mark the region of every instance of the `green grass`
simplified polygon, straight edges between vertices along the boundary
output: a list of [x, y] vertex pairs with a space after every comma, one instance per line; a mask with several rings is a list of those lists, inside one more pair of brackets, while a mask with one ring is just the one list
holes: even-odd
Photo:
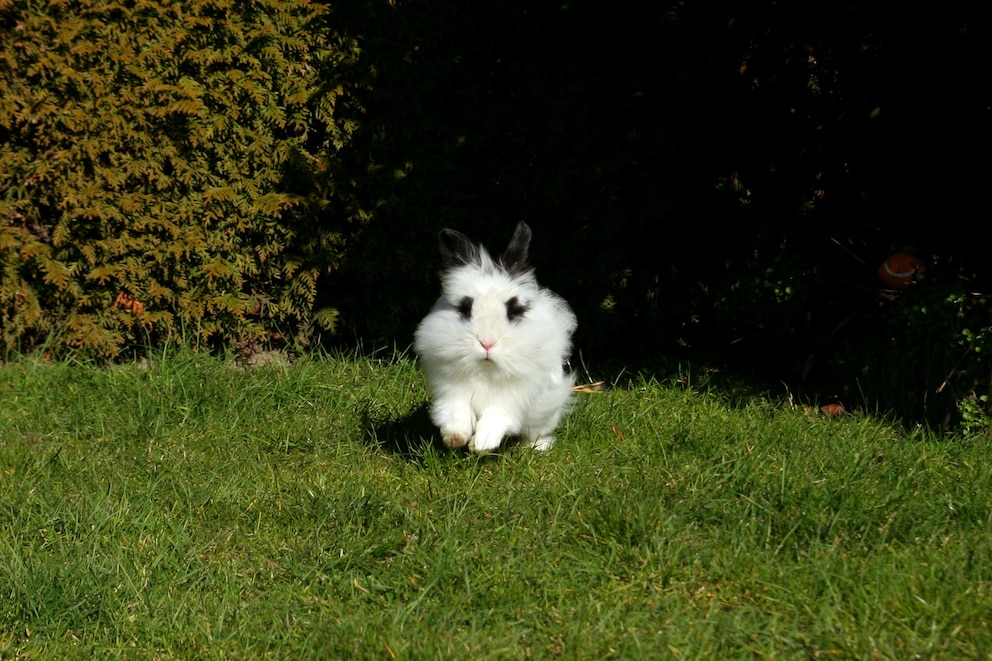
[[220, 360], [185, 353], [140, 366], [106, 368], [16, 360], [0, 370], [0, 658], [569, 658], [841, 658], [846, 659], [991, 658], [992, 644], [992, 466], [988, 437], [939, 438], [857, 415], [834, 419], [799, 408], [645, 380], [628, 389], [581, 395], [548, 454], [517, 448], [486, 458], [440, 449], [426, 415], [426, 390], [417, 367], [407, 359], [308, 359], [289, 366], [239, 370]]

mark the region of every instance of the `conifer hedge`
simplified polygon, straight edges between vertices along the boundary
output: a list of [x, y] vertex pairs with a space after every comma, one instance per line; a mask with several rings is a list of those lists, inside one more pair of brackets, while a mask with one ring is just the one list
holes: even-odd
[[347, 87], [341, 77], [358, 55], [358, 44], [330, 29], [327, 6], [307, 0], [195, 0], [180, 2], [57, 1], [46, 3], [0, 0], [0, 325], [6, 350], [81, 348], [101, 357], [112, 357], [131, 346], [199, 338], [203, 342], [228, 345], [293, 333], [303, 339], [317, 327], [332, 328], [337, 314], [333, 309], [313, 310], [319, 279], [342, 259], [342, 193], [333, 194], [334, 154], [347, 145], [356, 124], [346, 117]]

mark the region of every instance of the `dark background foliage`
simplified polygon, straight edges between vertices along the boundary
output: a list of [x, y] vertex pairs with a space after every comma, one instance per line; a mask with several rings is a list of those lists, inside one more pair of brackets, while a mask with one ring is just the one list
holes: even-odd
[[[528, 2], [509, 0], [463, 6], [420, 0], [355, 3], [335, 17], [360, 33], [369, 84], [361, 96], [367, 113], [354, 162], [375, 176], [376, 185], [365, 189], [376, 217], [357, 238], [327, 295], [341, 307], [347, 338], [404, 345], [436, 292], [435, 230], [451, 225], [500, 249], [517, 219], [527, 220], [535, 230], [534, 257], [542, 282], [566, 296], [581, 319], [576, 349], [591, 361], [608, 358], [633, 367], [659, 369], [688, 358], [716, 367], [730, 366], [769, 382], [782, 382], [823, 400], [874, 405], [912, 419], [950, 425], [954, 401], [980, 398], [989, 381], [981, 351], [987, 319], [982, 200], [990, 172], [989, 142], [988, 28], [972, 5], [948, 3], [923, 14], [903, 3], [885, 1], [814, 5], [776, 2], [720, 3]], [[889, 253], [911, 249], [929, 264], [928, 278], [905, 292], [886, 292], [875, 271]], [[968, 327], [976, 332], [972, 341], [961, 341]]]
[[[438, 0], [357, 0], [339, 3], [286, 2], [278, 21], [267, 20], [280, 3], [256, 3], [238, 9], [203, 0], [208, 30], [200, 32], [203, 52], [218, 50], [228, 58], [187, 68], [186, 77], [203, 85], [226, 68], [247, 70], [239, 50], [209, 40], [230, 33], [229, 20], [282, 46], [281, 55], [263, 60], [264, 78], [282, 85], [237, 101], [214, 95], [215, 113], [226, 117], [244, 102], [254, 123], [233, 148], [192, 148], [189, 155], [215, 164], [252, 151], [252, 129], [287, 155], [275, 168], [247, 161], [240, 176], [216, 165], [210, 179], [157, 192], [179, 208], [232, 181], [240, 187], [242, 220], [270, 242], [264, 265], [251, 253], [247, 234], [224, 263], [239, 292], [233, 300], [211, 280], [184, 299], [179, 275], [154, 312], [160, 320], [182, 319], [184, 300], [212, 301], [229, 319], [214, 330], [228, 343], [291, 337], [351, 348], [404, 347], [438, 292], [437, 230], [452, 226], [500, 250], [519, 219], [534, 229], [533, 257], [541, 282], [565, 296], [579, 315], [576, 356], [603, 373], [616, 364], [661, 375], [687, 361], [781, 385], [817, 401], [871, 406], [942, 427], [987, 422], [989, 328], [983, 198], [990, 171], [989, 29], [975, 3], [949, 2], [925, 11], [891, 0], [809, 5], [762, 0], [740, 3], [498, 0], [455, 4]], [[10, 237], [19, 222], [36, 242], [65, 218], [26, 196], [12, 201], [28, 144], [5, 174]], [[875, 273], [889, 253], [912, 249], [928, 266], [926, 278], [903, 290], [889, 292]], [[93, 323], [112, 325], [117, 348], [128, 343], [127, 310], [109, 309], [120, 283], [84, 295]], [[187, 128], [157, 123], [151, 139], [189, 149]], [[161, 268], [142, 259], [127, 272], [127, 291], [147, 292], [143, 273]], [[80, 304], [57, 288], [46, 304], [57, 315]], [[24, 124], [6, 123], [4, 140], [38, 139]], [[207, 231], [193, 265], [218, 263]], [[268, 115], [282, 105], [293, 109], [290, 129], [272, 123]], [[112, 11], [147, 16], [148, 7], [124, 3]], [[31, 274], [8, 252], [8, 265], [25, 283]], [[172, 75], [166, 59], [152, 67], [155, 76]], [[160, 103], [149, 98], [136, 106], [157, 113]], [[9, 18], [23, 3], [0, 3]], [[259, 308], [277, 291], [281, 304]], [[8, 17], [3, 38], [18, 33]]]

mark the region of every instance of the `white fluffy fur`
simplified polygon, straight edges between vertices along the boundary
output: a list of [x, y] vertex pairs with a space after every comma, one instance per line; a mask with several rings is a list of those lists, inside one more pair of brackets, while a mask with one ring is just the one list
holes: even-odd
[[[564, 300], [538, 285], [531, 270], [511, 276], [481, 248], [473, 262], [450, 267], [443, 275], [441, 297], [416, 330], [414, 343], [433, 395], [431, 417], [441, 430], [443, 442], [449, 447], [467, 446], [472, 452], [489, 452], [497, 449], [505, 437], [516, 436], [527, 445], [544, 451], [554, 444], [554, 431], [570, 401], [573, 378], [563, 372], [563, 363], [569, 356], [576, 318]], [[513, 297], [528, 309], [519, 320], [509, 321], [505, 302]], [[457, 308], [465, 296], [473, 299], [471, 318], [464, 319]]]

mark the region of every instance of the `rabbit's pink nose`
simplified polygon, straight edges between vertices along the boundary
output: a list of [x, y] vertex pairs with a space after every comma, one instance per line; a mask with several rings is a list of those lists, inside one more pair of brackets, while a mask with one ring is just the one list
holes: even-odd
[[480, 344], [487, 353], [490, 351], [495, 344], [495, 341], [485, 340], [480, 340]]

